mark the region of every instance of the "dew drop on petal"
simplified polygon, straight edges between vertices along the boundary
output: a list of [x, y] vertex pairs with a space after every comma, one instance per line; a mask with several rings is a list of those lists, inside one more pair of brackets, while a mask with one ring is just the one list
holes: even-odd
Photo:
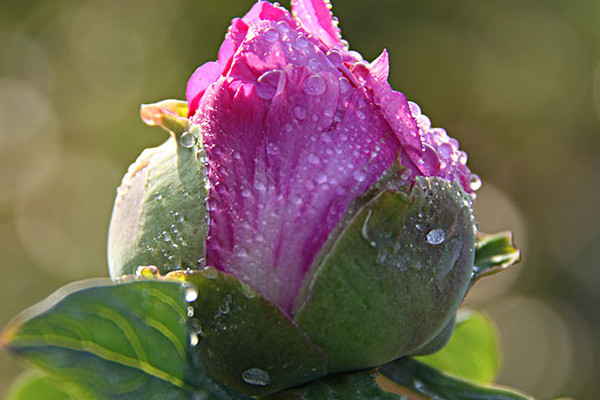
[[471, 190], [476, 191], [482, 186], [482, 182], [480, 178], [477, 174], [471, 174], [470, 181], [470, 186]]
[[179, 143], [184, 147], [186, 148], [190, 148], [194, 146], [195, 145], [197, 140], [195, 136], [191, 133], [187, 131], [183, 132], [179, 139]]
[[453, 149], [450, 143], [444, 142], [438, 147], [438, 153], [444, 160], [448, 160], [450, 157], [453, 151]]
[[315, 180], [318, 184], [322, 184], [326, 183], [328, 179], [326, 174], [323, 172], [318, 172], [315, 176]]
[[242, 379], [247, 383], [251, 385], [258, 386], [266, 386], [271, 382], [271, 378], [268, 372], [258, 368], [252, 368], [245, 370], [242, 374]]
[[269, 143], [266, 148], [268, 154], [275, 155], [277, 155], [279, 151], [278, 146], [273, 143]]
[[421, 115], [421, 110], [418, 104], [410, 101], [408, 102], [411, 113], [414, 118], [419, 117], [417, 116]]
[[266, 189], [266, 185], [261, 181], [255, 181], [254, 184], [254, 188], [260, 192], [264, 192]]
[[319, 71], [317, 70], [321, 69], [321, 62], [316, 58], [311, 58], [308, 62], [309, 67], [314, 71]]
[[278, 40], [279, 38], [279, 31], [274, 28], [269, 28], [264, 32], [264, 36], [266, 40], [270, 42], [274, 42]]
[[343, 58], [340, 52], [336, 49], [331, 49], [327, 54], [327, 55], [329, 59], [332, 63], [333, 64], [337, 66], [343, 63]]
[[325, 80], [321, 76], [317, 75], [311, 75], [305, 82], [303, 87], [304, 91], [307, 95], [318, 96], [323, 94], [326, 90], [326, 85], [327, 87]]
[[445, 234], [444, 230], [437, 228], [432, 230], [427, 234], [426, 240], [428, 244], [437, 245], [443, 243], [445, 239]]
[[354, 179], [359, 182], [362, 182], [366, 179], [367, 175], [365, 171], [361, 170], [356, 170], [355, 172], [354, 170], [353, 177]]
[[295, 42], [296, 46], [301, 47], [299, 48], [304, 48], [308, 47], [309, 42], [308, 41], [305, 37], [301, 36], [300, 36], [296, 38]]
[[318, 156], [314, 153], [310, 153], [308, 157], [307, 158], [308, 162], [312, 164], [318, 164], [320, 160]]
[[187, 309], [187, 315], [189, 318], [193, 317], [195, 312], [193, 307], [192, 306], [188, 306]]
[[340, 77], [339, 80], [340, 91], [341, 93], [345, 93], [350, 89], [351, 85], [349, 81], [346, 77]]
[[286, 76], [284, 72], [280, 69], [276, 69], [265, 72], [257, 79], [256, 89], [258, 96], [266, 100], [270, 100], [276, 95], [281, 81], [284, 86], [285, 84]]
[[299, 120], [303, 120], [306, 118], [307, 114], [306, 110], [303, 107], [299, 106], [295, 106], [293, 110], [294, 116]]
[[288, 32], [290, 29], [288, 24], [284, 21], [279, 21], [278, 23], [277, 21], [276, 27], [279, 32], [284, 33]]
[[363, 120], [366, 118], [366, 114], [364, 110], [361, 108], [356, 108], [355, 111], [356, 116], [360, 119]]

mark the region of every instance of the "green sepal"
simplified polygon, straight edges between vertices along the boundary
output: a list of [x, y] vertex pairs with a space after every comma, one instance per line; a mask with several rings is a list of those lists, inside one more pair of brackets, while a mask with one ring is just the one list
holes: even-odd
[[534, 398], [511, 390], [495, 387], [478, 385], [443, 373], [411, 358], [403, 358], [380, 367], [380, 373], [384, 376], [396, 383], [420, 395], [423, 399], [440, 400], [534, 400]]
[[376, 380], [378, 373], [374, 370], [368, 370], [359, 372], [344, 374], [332, 375], [301, 387], [292, 389], [267, 396], [261, 398], [261, 400], [337, 400], [341, 399], [364, 400], [406, 400], [407, 397], [385, 391], [380, 387]]
[[135, 163], [131, 165], [118, 190], [109, 229], [108, 246], [108, 259], [111, 276], [115, 278], [127, 274], [134, 274], [137, 266], [156, 265], [162, 273], [188, 268], [197, 268], [198, 263], [205, 255], [205, 241], [208, 229], [205, 202], [208, 192], [205, 183], [204, 165], [198, 159], [202, 160], [203, 149], [194, 146], [190, 148], [185, 147], [171, 137], [159, 147], [144, 150]]
[[199, 271], [176, 271], [167, 275], [167, 279], [178, 279], [194, 284], [197, 289], [197, 299], [192, 303], [193, 311], [192, 323], [196, 331], [196, 348], [203, 368], [207, 373], [236, 390], [251, 395], [271, 393], [308, 382], [326, 375], [326, 360], [322, 351], [273, 303], [267, 300], [253, 289], [232, 276], [209, 267]]
[[491, 275], [501, 271], [519, 262], [520, 258], [520, 252], [513, 242], [513, 236], [511, 232], [501, 232], [492, 234], [477, 233], [477, 244], [475, 256], [475, 263], [474, 274], [472, 280], [471, 285], [481, 278], [485, 276]]
[[79, 282], [65, 286], [43, 301], [19, 315], [7, 326], [0, 337], [1, 346], [40, 369], [53, 379], [63, 382], [70, 393], [78, 399], [103, 400], [155, 399], [191, 400], [201, 395], [209, 399], [230, 400], [246, 400], [246, 397], [222, 386], [197, 367], [191, 346], [187, 320], [188, 304], [185, 299], [186, 289], [178, 282], [166, 282], [155, 280], [132, 280], [128, 276], [126, 282], [115, 284], [106, 278]]
[[499, 370], [500, 363], [498, 342], [495, 328], [492, 322], [485, 314], [472, 310], [460, 310], [458, 314], [454, 332], [446, 346], [437, 353], [417, 358], [417, 360], [451, 375], [481, 384], [491, 384]]
[[456, 323], [456, 317], [453, 317], [439, 333], [432, 339], [416, 350], [410, 353], [409, 355], [414, 356], [423, 356], [438, 352], [439, 351], [446, 346], [454, 332], [454, 330]]
[[[398, 192], [385, 188], [346, 220], [345, 227], [332, 236], [317, 259], [300, 293], [295, 320], [316, 344], [324, 350], [328, 358], [328, 372], [334, 372], [361, 369], [385, 363], [414, 351], [433, 339], [451, 320], [464, 296], [472, 275], [475, 241], [475, 234], [471, 199], [458, 184], [452, 184], [442, 178], [416, 178], [411, 193]], [[443, 230], [443, 238], [431, 234], [435, 229]]]
[[145, 123], [150, 126], [159, 126], [169, 132], [180, 135], [189, 130], [189, 122], [187, 117], [188, 113], [188, 106], [186, 101], [169, 99], [151, 104], [142, 104], [140, 111], [140, 116]]

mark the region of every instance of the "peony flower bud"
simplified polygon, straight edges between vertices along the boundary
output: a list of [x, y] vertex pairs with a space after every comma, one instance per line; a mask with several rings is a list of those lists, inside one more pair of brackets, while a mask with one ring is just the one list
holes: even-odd
[[[142, 109], [143, 120], [180, 135], [178, 145], [171, 139], [156, 150], [146, 151], [127, 173], [115, 204], [109, 242], [110, 269], [113, 276], [134, 272], [137, 265], [156, 265], [162, 272], [208, 265], [243, 282], [273, 304], [325, 354], [328, 373], [372, 367], [411, 353], [426, 353], [442, 346], [452, 330], [453, 319], [472, 278], [475, 240], [471, 195], [480, 183], [466, 166], [466, 155], [442, 128], [433, 128], [417, 106], [387, 84], [389, 69], [387, 51], [370, 64], [348, 48], [325, 0], [292, 0], [293, 17], [285, 8], [259, 0], [244, 17], [234, 19], [215, 61], [206, 63], [196, 70], [187, 84], [187, 111], [177, 103], [160, 103]], [[227, 365], [219, 364], [219, 374], [226, 374]], [[237, 375], [229, 380], [241, 384]]]

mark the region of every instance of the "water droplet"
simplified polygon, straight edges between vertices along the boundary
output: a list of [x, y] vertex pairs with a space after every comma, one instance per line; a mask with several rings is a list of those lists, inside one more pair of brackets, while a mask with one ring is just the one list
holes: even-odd
[[211, 266], [206, 266], [202, 271], [203, 275], [208, 279], [214, 279], [217, 277], [218, 273], [217, 269]]
[[448, 160], [451, 156], [453, 152], [453, 149], [450, 143], [444, 142], [438, 147], [438, 153], [444, 160]]
[[319, 156], [314, 153], [310, 153], [307, 158], [308, 162], [312, 164], [317, 164], [321, 161], [320, 160]]
[[186, 301], [190, 303], [195, 301], [198, 297], [198, 292], [196, 288], [192, 284], [188, 283], [184, 283], [185, 293], [184, 297]]
[[340, 77], [339, 80], [340, 91], [341, 93], [345, 93], [350, 89], [351, 85], [348, 79], [344, 77]]
[[296, 38], [295, 42], [296, 46], [300, 47], [301, 48], [305, 48], [307, 47], [309, 43], [307, 39], [303, 36], [300, 36]]
[[314, 71], [317, 71], [321, 69], [321, 62], [316, 58], [311, 58], [308, 62], [309, 67]]
[[193, 134], [187, 131], [183, 132], [179, 139], [179, 143], [184, 147], [189, 148], [193, 147], [196, 143], [197, 139]]
[[266, 186], [264, 182], [260, 181], [255, 181], [254, 184], [254, 188], [259, 191], [262, 192], [263, 192], [266, 190]]
[[354, 179], [359, 182], [362, 182], [366, 179], [367, 175], [365, 171], [361, 170], [356, 170], [355, 172], [354, 170], [353, 177]]
[[369, 210], [362, 227], [361, 232], [362, 237], [368, 242], [370, 246], [375, 247], [376, 247], [376, 242], [372, 240], [369, 236], [369, 223], [373, 210]]
[[243, 187], [241, 191], [241, 196], [245, 198], [246, 198], [250, 197], [252, 193], [250, 189], [246, 187]]
[[246, 298], [251, 299], [255, 297], [255, 293], [251, 287], [245, 284], [242, 284], [241, 286], [241, 290], [243, 294]]
[[309, 95], [316, 96], [322, 95], [326, 90], [327, 86], [325, 80], [321, 76], [317, 75], [311, 75], [305, 82], [303, 88], [305, 93]]
[[242, 379], [247, 383], [251, 385], [258, 386], [266, 386], [271, 382], [271, 378], [268, 372], [258, 368], [250, 368], [242, 373]]
[[411, 113], [414, 118], [419, 117], [417, 116], [421, 115], [421, 110], [418, 104], [410, 101], [408, 102]]
[[431, 128], [431, 122], [429, 118], [425, 115], [418, 115], [420, 116], [416, 117], [417, 123], [419, 127], [423, 130], [427, 130]]
[[360, 119], [363, 120], [366, 118], [366, 114], [364, 110], [361, 108], [356, 108], [355, 111], [356, 116]]
[[306, 110], [303, 107], [299, 106], [295, 106], [293, 110], [294, 116], [299, 120], [303, 120], [306, 118], [307, 114]]
[[144, 277], [155, 277], [161, 274], [156, 266], [138, 266], [135, 272], [135, 276], [139, 278]]
[[318, 172], [315, 176], [315, 180], [318, 184], [322, 184], [326, 183], [328, 179], [326, 174], [323, 172]]
[[264, 36], [266, 40], [270, 42], [274, 42], [278, 40], [279, 38], [279, 31], [274, 28], [269, 28], [264, 32]]
[[222, 314], [227, 314], [231, 311], [232, 296], [228, 294], [224, 297], [223, 303], [221, 304], [219, 308], [219, 312]]
[[190, 335], [190, 345], [194, 347], [198, 345], [200, 340], [199, 341], [199, 336], [197, 333], [193, 332], [191, 332]]
[[279, 151], [279, 150], [278, 146], [273, 143], [269, 143], [266, 148], [268, 154], [275, 155], [277, 155]]
[[437, 245], [443, 243], [445, 239], [445, 234], [444, 230], [438, 228], [431, 230], [427, 235], [426, 241], [430, 244], [435, 245]]
[[286, 76], [282, 69], [274, 69], [264, 73], [258, 78], [256, 86], [256, 90], [259, 97], [266, 100], [270, 100], [277, 94], [278, 90], [282, 90], [282, 89], [286, 82]]
[[180, 222], [184, 222], [184, 217], [181, 213], [177, 212], [175, 212], [174, 215], [176, 219], [176, 221], [182, 223]]
[[277, 28], [279, 32], [284, 33], [288, 32], [290, 29], [288, 24], [284, 21], [280, 21], [276, 24], [276, 28]]
[[166, 243], [167, 242], [171, 241], [171, 236], [169, 232], [165, 231], [163, 231], [162, 234], [163, 239]]
[[343, 58], [340, 52], [336, 49], [331, 49], [327, 54], [327, 55], [329, 59], [332, 63], [333, 64], [337, 66], [342, 64], [343, 62]]
[[476, 191], [482, 186], [482, 182], [480, 178], [477, 174], [471, 174], [470, 181], [470, 186], [471, 190]]
[[193, 317], [195, 312], [193, 307], [192, 306], [188, 306], [187, 309], [187, 315], [189, 318]]

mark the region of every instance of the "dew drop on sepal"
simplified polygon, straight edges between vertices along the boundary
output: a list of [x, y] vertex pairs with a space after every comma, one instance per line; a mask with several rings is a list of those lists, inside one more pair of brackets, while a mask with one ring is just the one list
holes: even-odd
[[426, 241], [430, 244], [435, 245], [437, 245], [443, 243], [445, 239], [445, 234], [444, 230], [438, 228], [431, 230], [427, 235]]
[[266, 386], [271, 382], [271, 378], [268, 372], [258, 368], [252, 368], [245, 370], [242, 374], [242, 379], [247, 383], [251, 385], [258, 386]]

